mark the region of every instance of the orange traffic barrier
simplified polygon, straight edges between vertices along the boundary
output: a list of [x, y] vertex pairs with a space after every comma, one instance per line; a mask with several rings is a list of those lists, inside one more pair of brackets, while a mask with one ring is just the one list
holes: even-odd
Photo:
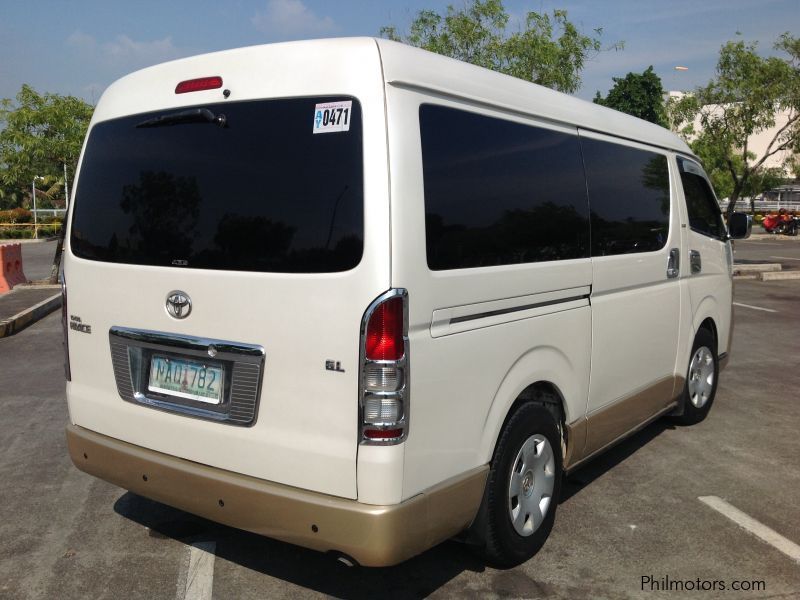
[[21, 244], [18, 243], [14, 244], [6, 244], [0, 245], [0, 294], [10, 291], [16, 285], [22, 283], [26, 283], [27, 279], [23, 271], [22, 262]]

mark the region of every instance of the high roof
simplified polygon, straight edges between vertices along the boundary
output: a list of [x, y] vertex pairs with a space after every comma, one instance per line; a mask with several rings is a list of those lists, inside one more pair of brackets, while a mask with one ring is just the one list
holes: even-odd
[[[380, 68], [387, 85], [419, 89], [494, 107], [498, 109], [579, 127], [684, 153], [692, 154], [684, 141], [666, 129], [631, 116], [522, 80], [406, 45], [379, 38], [360, 37], [286, 42], [233, 49], [180, 59], [146, 68], [122, 78], [108, 87], [96, 108], [93, 122], [121, 115], [175, 106], [207, 103], [210, 97], [199, 94], [190, 98], [174, 94], [175, 83], [188, 78], [217, 74], [235, 86], [233, 98], [255, 98], [273, 94], [283, 97], [337, 91], [378, 93], [377, 86], [382, 80]], [[343, 66], [331, 70], [330, 64]]]
[[386, 82], [390, 85], [427, 90], [454, 97], [460, 97], [509, 111], [567, 124], [684, 153], [693, 154], [686, 143], [679, 137], [665, 128], [611, 109], [513, 77], [406, 45], [382, 39], [376, 39], [380, 52]]

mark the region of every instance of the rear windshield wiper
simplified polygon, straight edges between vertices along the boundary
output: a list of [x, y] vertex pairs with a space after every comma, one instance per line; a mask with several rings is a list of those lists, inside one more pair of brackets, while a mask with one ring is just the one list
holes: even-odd
[[206, 108], [196, 108], [163, 115], [140, 122], [135, 126], [138, 128], [168, 126], [183, 124], [198, 123], [214, 123], [221, 127], [225, 127], [227, 119], [224, 114], [215, 115], [212, 111]]

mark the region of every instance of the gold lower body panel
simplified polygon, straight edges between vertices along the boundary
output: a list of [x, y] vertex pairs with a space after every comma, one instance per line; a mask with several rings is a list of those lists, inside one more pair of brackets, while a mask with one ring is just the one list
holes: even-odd
[[66, 430], [68, 449], [73, 462], [80, 470], [138, 494], [220, 523], [320, 551], [333, 551], [345, 554], [365, 566], [389, 566], [403, 561], [455, 535], [468, 527], [474, 518], [481, 502], [488, 472], [488, 464], [454, 478], [396, 505], [377, 506], [282, 485], [210, 467], [136, 446], [69, 424]]
[[567, 426], [567, 439], [573, 441], [568, 447], [565, 465], [566, 470], [573, 469], [593, 456], [638, 430], [675, 407], [684, 387], [684, 377], [677, 376], [665, 378], [649, 387], [599, 410]]

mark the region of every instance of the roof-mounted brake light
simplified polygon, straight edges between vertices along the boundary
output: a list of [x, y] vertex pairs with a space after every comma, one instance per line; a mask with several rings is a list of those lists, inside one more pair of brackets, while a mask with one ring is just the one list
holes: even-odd
[[221, 88], [223, 83], [221, 76], [212, 76], [188, 80], [178, 83], [175, 89], [175, 93], [178, 94], [193, 92]]

